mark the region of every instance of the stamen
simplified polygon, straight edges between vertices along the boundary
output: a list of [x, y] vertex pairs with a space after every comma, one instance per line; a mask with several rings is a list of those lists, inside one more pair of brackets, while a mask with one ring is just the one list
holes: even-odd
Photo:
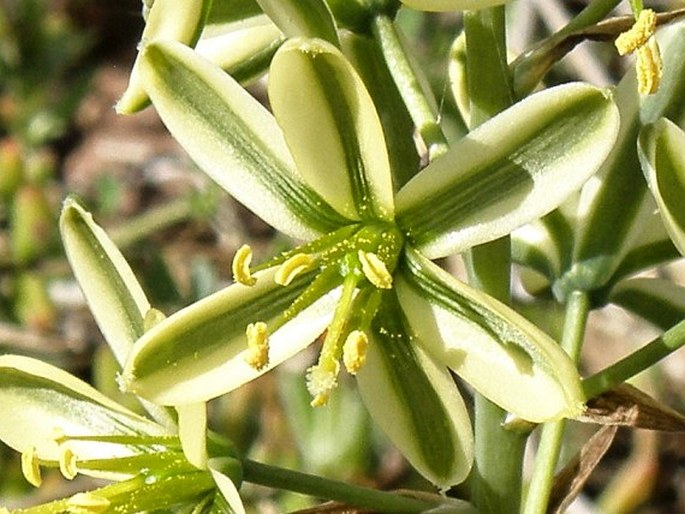
[[232, 270], [235, 281], [247, 286], [251, 286], [256, 283], [256, 279], [252, 276], [249, 268], [252, 258], [252, 249], [247, 245], [242, 245], [237, 251], [232, 262]]
[[354, 375], [360, 370], [364, 363], [366, 358], [366, 353], [368, 346], [368, 338], [364, 332], [359, 330], [353, 330], [347, 337], [343, 346], [343, 362], [348, 373]]
[[280, 285], [285, 286], [289, 285], [296, 276], [309, 268], [314, 261], [314, 259], [310, 254], [298, 253], [285, 261], [278, 269], [274, 277], [275, 282]]
[[330, 396], [330, 392], [337, 386], [337, 377], [339, 373], [340, 366], [339, 362], [331, 358], [328, 358], [309, 368], [306, 377], [308, 391], [314, 397], [310, 405], [314, 407], [318, 407], [326, 405]]
[[63, 476], [69, 480], [73, 480], [76, 476], [78, 472], [76, 464], [77, 459], [75, 455], [71, 449], [65, 446], [64, 445], [61, 449], [59, 464], [59, 469]]
[[614, 43], [618, 51], [619, 55], [625, 55], [633, 52], [637, 49], [645, 45], [654, 33], [656, 26], [656, 15], [654, 11], [650, 9], [644, 9], [639, 14], [635, 23], [628, 31], [624, 32], [618, 36]]
[[23, 475], [30, 484], [38, 488], [42, 483], [41, 471], [39, 464], [39, 460], [36, 454], [36, 447], [29, 447], [21, 454], [21, 467]]
[[144, 331], [147, 332], [166, 318], [165, 314], [159, 310], [155, 308], [150, 308], [145, 314], [143, 324]]
[[269, 350], [267, 326], [265, 322], [256, 322], [248, 325], [246, 329], [246, 333], [248, 344], [248, 348], [244, 358], [247, 363], [258, 371], [267, 366], [269, 361], [268, 354]]
[[88, 492], [83, 493], [78, 493], [68, 499], [67, 504], [69, 508], [69, 512], [76, 514], [97, 514], [105, 512], [109, 509], [111, 503], [107, 498]]
[[638, 84], [638, 92], [641, 94], [654, 94], [658, 89], [661, 81], [663, 64], [658, 44], [655, 37], [651, 36], [646, 44], [637, 50], [637, 59], [636, 68]]
[[392, 286], [392, 276], [389, 272], [385, 264], [377, 255], [372, 252], [365, 252], [362, 250], [358, 250], [358, 257], [362, 267], [362, 270], [367, 279], [376, 287], [382, 289], [390, 289]]

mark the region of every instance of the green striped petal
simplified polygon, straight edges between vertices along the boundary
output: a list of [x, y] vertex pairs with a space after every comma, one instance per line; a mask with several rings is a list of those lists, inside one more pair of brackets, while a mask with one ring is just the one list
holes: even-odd
[[293, 237], [309, 239], [320, 233], [326, 233], [346, 223], [345, 219], [336, 212], [313, 190], [298, 178], [280, 129], [271, 114], [236, 82], [219, 68], [183, 45], [172, 42], [161, 42], [144, 46], [140, 69], [148, 93], [160, 116], [170, 131], [203, 171], [239, 201], [277, 229]]
[[269, 85], [269, 97], [274, 114], [283, 130], [298, 169], [309, 183], [339, 212], [348, 218], [367, 220], [392, 220], [394, 211], [390, 170], [383, 130], [372, 100], [358, 75], [340, 51], [332, 45], [321, 40], [293, 39], [280, 48], [273, 60]]
[[60, 219], [60, 230], [67, 257], [86, 299], [87, 303], [115, 357], [122, 367], [134, 343], [144, 333], [144, 320], [150, 305], [140, 285], [125, 259], [101, 227], [94, 222], [90, 213], [86, 212], [73, 198], [68, 198], [64, 203]]
[[[17, 451], [22, 452], [31, 447], [35, 447], [37, 458], [54, 463], [59, 460], [61, 451], [54, 438], [60, 434], [69, 436], [170, 435], [162, 426], [137, 415], [109, 399], [87, 384], [61, 369], [35, 359], [14, 355], [2, 355], [0, 359], [0, 401], [3, 411], [0, 421], [0, 440]], [[105, 444], [101, 442], [72, 440], [66, 443], [80, 460], [105, 459], [137, 453], [136, 446]]]
[[610, 96], [604, 91], [585, 84], [576, 83], [556, 87], [531, 96], [483, 124], [453, 145], [447, 153], [424, 169], [399, 191], [396, 201], [398, 223], [408, 234], [418, 249], [430, 258], [439, 258], [500, 237], [556, 208], [597, 170], [613, 146], [619, 126], [618, 112]]
[[311, 280], [313, 272], [300, 275], [287, 288], [274, 283], [275, 267], [253, 275], [257, 280], [256, 285], [250, 287], [239, 284], [232, 285], [183, 309], [152, 328], [135, 344], [129, 360], [124, 370], [122, 382], [124, 389], [164, 405], [182, 405], [205, 401], [228, 392], [260, 376], [309, 345], [329, 325], [340, 291], [335, 290], [323, 296], [269, 336], [269, 364], [259, 371], [245, 362], [247, 343], [245, 332], [248, 324], [260, 321], [268, 323], [285, 311], [304, 290]]
[[413, 9], [432, 12], [448, 12], [453, 11], [476, 10], [503, 4], [508, 0], [401, 0], [404, 5]]
[[685, 133], [676, 125], [666, 118], [662, 118], [653, 124], [642, 127], [638, 141], [638, 152], [643, 171], [647, 179], [648, 184], [658, 206], [665, 226], [673, 242], [682, 254], [685, 254]]
[[572, 362], [555, 341], [511, 309], [485, 294], [457, 280], [412, 249], [408, 249], [396, 285], [398, 297], [413, 330], [422, 335], [421, 342], [429, 353], [467, 381], [479, 392], [504, 409], [530, 421], [541, 422], [567, 417], [573, 417], [582, 412], [584, 399], [579, 376]]
[[256, 0], [262, 9], [284, 33], [289, 38], [297, 37], [318, 38], [337, 46], [340, 44], [338, 37], [336, 25], [329, 7], [323, 0]]
[[417, 334], [409, 327], [393, 293], [388, 292], [374, 322], [374, 330], [369, 334], [370, 338], [366, 362], [357, 375], [359, 391], [372, 417], [407, 459], [422, 475], [443, 490], [463, 481], [469, 473], [473, 459], [473, 436], [468, 413], [452, 377], [444, 364], [438, 363], [421, 348]]
[[265, 74], [273, 56], [285, 39], [280, 30], [265, 16], [259, 16], [249, 22], [232, 24], [205, 30], [202, 37], [196, 45], [196, 51], [201, 55], [214, 63], [232, 76], [235, 80], [244, 85], [248, 84]]
[[[155, 0], [146, 19], [146, 25], [142, 35], [142, 42], [149, 42], [159, 40], [168, 40], [177, 41], [193, 47], [200, 35], [212, 1], [208, 0]], [[140, 59], [140, 54], [134, 63], [130, 76], [129, 85], [116, 106], [117, 112], [124, 114], [132, 114], [146, 107], [150, 103], [139, 73]]]
[[610, 301], [642, 317], [663, 330], [668, 330], [685, 318], [685, 288], [669, 280], [654, 278], [636, 278], [619, 282], [611, 291], [609, 297]]

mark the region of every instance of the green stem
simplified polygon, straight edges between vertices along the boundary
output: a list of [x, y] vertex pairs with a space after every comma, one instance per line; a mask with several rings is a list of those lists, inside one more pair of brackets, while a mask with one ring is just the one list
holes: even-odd
[[[565, 419], [556, 422], [548, 423], [543, 426], [534, 469], [525, 503], [522, 509], [522, 514], [537, 514], [546, 512], [563, 438], [565, 427]], [[580, 356], [588, 314], [590, 309], [588, 296], [585, 292], [575, 291], [569, 296], [566, 308], [566, 314], [561, 345], [574, 362], [578, 362]]]
[[621, 0], [595, 0], [591, 2], [576, 16], [565, 26], [557, 32], [555, 36], [564, 36], [570, 33], [596, 23], [602, 20], [619, 4]]
[[413, 513], [422, 512], [434, 508], [437, 504], [417, 499], [403, 496], [389, 492], [381, 491], [327, 479], [317, 476], [267, 465], [246, 459], [243, 463], [244, 481], [279, 489], [287, 490], [311, 496], [335, 501], [365, 509], [371, 509], [375, 512], [406, 513]]
[[617, 362], [585, 380], [583, 384], [584, 391], [587, 398], [592, 398], [622, 383], [653, 365], [685, 345], [685, 319], [640, 349], [634, 352]]
[[[482, 513], [504, 514], [512, 512], [512, 505], [518, 505], [521, 493], [522, 475], [522, 464], [527, 434], [504, 428], [504, 423], [507, 413], [481, 395], [475, 394], [474, 434], [475, 438], [475, 464], [470, 478], [471, 500]], [[464, 23], [466, 38], [468, 88], [471, 105], [470, 128], [476, 127], [513, 103], [511, 80], [506, 60], [505, 13], [503, 6], [464, 13]], [[510, 303], [510, 239], [506, 237], [471, 250], [467, 257], [470, 281], [476, 287], [506, 303]]]
[[372, 28], [373, 34], [379, 44], [388, 69], [393, 78], [410, 115], [429, 153], [430, 161], [447, 151], [447, 140], [438, 123], [436, 114], [427, 98], [421, 83], [408, 58], [392, 19], [386, 15], [380, 14], [373, 18]]

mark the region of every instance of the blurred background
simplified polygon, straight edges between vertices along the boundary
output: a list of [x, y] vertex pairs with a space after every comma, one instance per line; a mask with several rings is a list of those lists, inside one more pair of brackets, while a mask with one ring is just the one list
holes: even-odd
[[[209, 182], [170, 137], [152, 109], [128, 117], [115, 115], [113, 106], [126, 87], [143, 24], [140, 0], [0, 0], [0, 352], [34, 356], [74, 373], [126, 404], [115, 386], [116, 366], [85, 304], [64, 257], [57, 228], [59, 208], [66, 194], [76, 194], [112, 237], [131, 264], [154, 306], [168, 314], [226, 285], [230, 280], [231, 258], [241, 244], [250, 243], [258, 263], [291, 244]], [[432, 489], [407, 464], [370, 422], [352, 384], [343, 381], [328, 408], [311, 409], [303, 377], [314, 356], [306, 352], [270, 374], [211, 404], [211, 428], [230, 436], [249, 458], [384, 489]], [[622, 430], [571, 512], [623, 513], [660, 514], [685, 512], [685, 437], [642, 431]], [[439, 101], [444, 124], [457, 136], [464, 126], [448, 93], [447, 54], [462, 25], [458, 15], [432, 15], [402, 10], [398, 22], [418, 54]], [[584, 371], [596, 371], [654, 337], [657, 331], [616, 309], [603, 309], [592, 315], [584, 359]], [[564, 24], [585, 3], [555, 0], [522, 0], [511, 2], [510, 47], [517, 52]], [[45, 473], [43, 487], [34, 490], [21, 476], [18, 454], [0, 445], [0, 504], [11, 508], [32, 505], [86, 488], [83, 477], [67, 483], [58, 472]], [[582, 44], [553, 69], [549, 82], [582, 79], [599, 85], [614, 84], [627, 65], [607, 44]], [[680, 352], [639, 379], [639, 386], [681, 412], [685, 411], [685, 357]], [[247, 485], [242, 491], [252, 512], [275, 513], [308, 509], [316, 502], [309, 498]], [[523, 313], [557, 335], [562, 317], [558, 307], [518, 294]], [[573, 424], [573, 437], [566, 452], [571, 456], [594, 430], [593, 426]], [[684, 269], [677, 264], [656, 272], [680, 279]], [[263, 80], [250, 86], [257, 98], [264, 95]], [[457, 274], [461, 271], [458, 259], [444, 263]]]

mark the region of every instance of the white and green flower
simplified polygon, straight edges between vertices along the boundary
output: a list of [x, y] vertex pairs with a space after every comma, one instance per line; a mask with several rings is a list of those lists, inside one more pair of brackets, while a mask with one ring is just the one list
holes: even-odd
[[336, 386], [341, 366], [356, 375], [361, 395], [375, 420], [419, 471], [442, 488], [465, 479], [472, 462], [472, 436], [468, 413], [450, 375], [450, 369], [503, 408], [535, 423], [580, 414], [584, 399], [577, 370], [555, 341], [503, 304], [457, 280], [431, 261], [508, 234], [514, 229], [553, 210], [595, 172], [611, 148], [618, 129], [618, 113], [608, 93], [582, 83], [556, 87], [526, 99], [469, 134], [397, 191], [393, 184], [383, 133], [372, 100], [354, 69], [334, 46], [321, 40], [293, 39], [280, 48], [272, 63], [268, 90], [273, 116], [228, 75], [184, 45], [162, 41], [144, 46], [138, 63], [145, 90], [168, 128], [202, 169], [233, 196], [279, 230], [306, 243], [263, 264], [252, 267], [250, 248], [240, 249], [233, 263], [236, 283], [172, 315], [146, 332], [134, 345], [122, 375], [122, 388], [164, 405], [197, 404], [230, 391], [262, 375], [324, 335], [319, 360], [308, 371], [306, 380], [315, 405], [324, 404]]

